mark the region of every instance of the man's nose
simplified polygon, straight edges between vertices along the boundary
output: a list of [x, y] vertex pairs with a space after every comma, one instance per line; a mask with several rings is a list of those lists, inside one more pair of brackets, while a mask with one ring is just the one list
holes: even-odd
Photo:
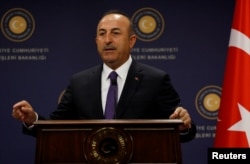
[[111, 34], [107, 34], [105, 37], [105, 42], [107, 43], [111, 43], [112, 41], [112, 35]]

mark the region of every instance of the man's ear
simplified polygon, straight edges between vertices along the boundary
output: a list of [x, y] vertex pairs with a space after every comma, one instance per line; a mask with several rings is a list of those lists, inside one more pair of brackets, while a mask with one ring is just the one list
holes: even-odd
[[130, 48], [133, 48], [135, 44], [137, 39], [136, 35], [131, 35], [130, 38]]

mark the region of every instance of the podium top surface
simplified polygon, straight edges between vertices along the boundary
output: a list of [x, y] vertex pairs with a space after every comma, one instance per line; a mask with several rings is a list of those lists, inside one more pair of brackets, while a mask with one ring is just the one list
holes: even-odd
[[69, 124], [74, 125], [78, 125], [103, 124], [109, 125], [116, 124], [132, 124], [136, 125], [136, 124], [140, 125], [145, 124], [152, 124], [150, 125], [157, 124], [183, 124], [183, 121], [179, 119], [113, 119], [109, 120], [101, 119], [93, 119], [89, 120], [39, 120], [34, 123], [34, 125], [47, 125], [51, 124], [56, 125], [67, 125]]

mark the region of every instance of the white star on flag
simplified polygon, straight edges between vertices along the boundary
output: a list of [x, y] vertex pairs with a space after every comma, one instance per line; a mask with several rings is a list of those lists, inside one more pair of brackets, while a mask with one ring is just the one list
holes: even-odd
[[233, 125], [227, 130], [232, 131], [240, 131], [245, 132], [245, 133], [247, 137], [249, 147], [250, 145], [250, 112], [240, 104], [238, 102], [238, 108], [240, 112], [241, 117], [242, 119]]

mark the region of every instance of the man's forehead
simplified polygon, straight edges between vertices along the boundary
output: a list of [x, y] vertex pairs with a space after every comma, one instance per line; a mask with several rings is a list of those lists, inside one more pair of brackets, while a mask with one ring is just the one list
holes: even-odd
[[101, 28], [112, 27], [112, 28], [116, 27], [120, 27], [122, 23], [123, 24], [125, 25], [126, 22], [127, 24], [126, 19], [123, 15], [117, 14], [110, 14], [105, 16], [100, 20], [100, 21], [98, 25], [99, 30]]
[[108, 17], [112, 19], [112, 18], [117, 19], [121, 18], [122, 17], [124, 16], [120, 14], [110, 14], [105, 16]]
[[123, 19], [124, 16], [123, 16], [119, 14], [109, 14], [105, 16], [100, 20], [99, 24], [104, 22], [111, 21], [118, 21], [122, 19]]

